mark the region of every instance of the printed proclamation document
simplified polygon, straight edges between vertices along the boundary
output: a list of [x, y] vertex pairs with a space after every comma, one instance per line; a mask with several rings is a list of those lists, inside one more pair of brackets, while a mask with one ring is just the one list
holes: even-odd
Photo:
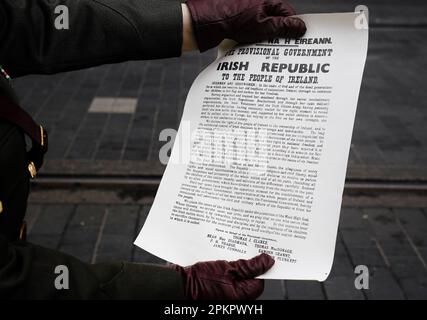
[[357, 20], [365, 18], [363, 13], [338, 13], [301, 15], [307, 26], [307, 34], [301, 39], [273, 39], [260, 43], [232, 47], [205, 69], [194, 82], [187, 98], [180, 126], [175, 138], [169, 161], [150, 212], [135, 244], [153, 254], [170, 262], [185, 266], [201, 261], [251, 258], [263, 251], [273, 256], [276, 262], [273, 268], [261, 277], [268, 279], [299, 279], [324, 281], [330, 272], [333, 261], [342, 197], [353, 127], [368, 45], [368, 28]]

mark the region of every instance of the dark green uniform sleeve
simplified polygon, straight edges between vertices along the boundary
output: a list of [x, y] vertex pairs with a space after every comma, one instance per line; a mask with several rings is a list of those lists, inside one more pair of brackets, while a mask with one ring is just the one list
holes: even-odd
[[[0, 236], [0, 299], [129, 299], [162, 300], [166, 299], [179, 300], [184, 299], [184, 291], [181, 276], [173, 270], [165, 267], [145, 264], [127, 263], [96, 264], [92, 265], [86, 264], [68, 255], [24, 242], [9, 243], [4, 237]], [[69, 273], [68, 289], [58, 290], [55, 286], [55, 279], [64, 273], [55, 273], [56, 266], [66, 266]]]
[[[0, 0], [0, 61], [13, 77], [34, 73], [44, 73], [48, 74], [65, 71], [130, 60], [153, 59], [180, 56], [182, 47], [182, 19], [181, 2], [177, 0], [60, 0], [56, 1], [48, 0]], [[69, 29], [57, 29], [54, 24], [60, 12], [55, 13], [55, 8], [60, 5], [65, 5], [69, 12]]]

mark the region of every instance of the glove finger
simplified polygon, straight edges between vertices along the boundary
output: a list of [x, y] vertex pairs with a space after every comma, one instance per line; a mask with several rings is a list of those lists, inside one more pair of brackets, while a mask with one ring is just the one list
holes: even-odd
[[247, 280], [243, 280], [238, 282], [237, 287], [238, 287], [237, 294], [238, 299], [245, 300], [254, 300], [257, 298], [263, 293], [264, 289], [264, 280], [260, 279], [251, 279]]
[[275, 261], [272, 257], [264, 253], [248, 260], [243, 259], [232, 262], [230, 262], [231, 266], [235, 269], [235, 273], [239, 278], [244, 279], [250, 279], [254, 278], [263, 274], [267, 271], [274, 265]]
[[282, 29], [283, 35], [284, 37], [293, 38], [297, 38], [301, 37], [306, 33], [307, 29], [305, 23], [302, 19], [294, 17], [287, 17], [282, 19]]
[[289, 16], [294, 15], [296, 14], [295, 10], [290, 4], [283, 0], [273, 0], [271, 5], [267, 7], [267, 14], [273, 16], [280, 16], [285, 17]]
[[306, 26], [303, 20], [299, 18], [291, 17], [275, 17], [268, 17], [261, 20], [260, 23], [263, 31], [259, 38], [265, 39], [271, 37], [294, 38], [298, 38], [304, 35], [306, 31]]

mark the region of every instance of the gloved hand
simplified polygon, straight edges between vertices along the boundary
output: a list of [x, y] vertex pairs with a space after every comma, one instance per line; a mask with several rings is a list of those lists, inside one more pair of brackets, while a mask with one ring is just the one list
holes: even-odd
[[200, 262], [186, 268], [176, 265], [171, 265], [172, 268], [181, 273], [184, 283], [185, 293], [188, 299], [195, 300], [249, 300], [256, 299], [264, 291], [264, 280], [254, 278], [263, 274], [273, 266], [275, 261], [271, 256], [264, 253], [249, 260], [239, 260], [231, 262], [220, 260], [221, 261]]
[[289, 16], [295, 15], [294, 9], [284, 0], [187, 0], [187, 4], [192, 18], [195, 37], [200, 51], [203, 52], [218, 45], [225, 38], [234, 40], [240, 43], [248, 43], [260, 41], [273, 37], [298, 38], [304, 35], [306, 31], [305, 23], [301, 19]]

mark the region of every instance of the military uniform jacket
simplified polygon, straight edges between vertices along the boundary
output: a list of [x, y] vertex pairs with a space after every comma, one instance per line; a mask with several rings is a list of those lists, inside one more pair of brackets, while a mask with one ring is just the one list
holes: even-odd
[[[0, 0], [0, 62], [13, 78], [29, 74], [48, 74], [125, 61], [173, 57], [180, 55], [182, 46], [182, 17], [180, 1], [174, 0]], [[70, 256], [25, 242], [11, 242], [0, 234], [0, 298], [73, 299], [183, 299], [184, 295], [181, 276], [171, 269], [157, 266], [129, 263], [120, 263], [89, 265]], [[57, 290], [54, 284], [57, 275], [54, 271], [57, 265], [66, 265], [69, 271], [69, 290]], [[62, 4], [68, 8], [69, 18], [69, 29], [57, 29], [54, 22], [58, 15], [54, 8]], [[17, 99], [7, 81], [0, 79], [0, 94], [6, 95], [17, 103]], [[1, 151], [0, 156], [4, 160], [8, 153]], [[6, 123], [0, 121], [0, 127]]]

